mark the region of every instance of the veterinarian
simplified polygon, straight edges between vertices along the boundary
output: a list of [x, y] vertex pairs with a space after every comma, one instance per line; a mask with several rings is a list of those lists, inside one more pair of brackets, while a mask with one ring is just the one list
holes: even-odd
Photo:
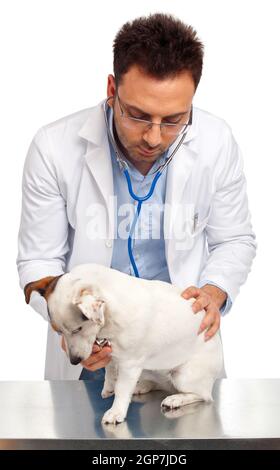
[[[107, 98], [96, 106], [79, 111], [39, 129], [31, 143], [24, 165], [22, 187], [22, 212], [19, 232], [17, 264], [21, 289], [33, 281], [49, 276], [58, 276], [80, 263], [99, 263], [132, 275], [174, 283], [180, 287], [185, 298], [195, 297], [194, 313], [204, 308], [206, 313], [199, 331], [209, 341], [219, 330], [221, 315], [228, 313], [251, 268], [256, 249], [255, 235], [252, 230], [246, 192], [246, 184], [241, 153], [230, 128], [224, 120], [194, 106], [193, 99], [202, 74], [203, 46], [193, 28], [166, 14], [155, 14], [126, 23], [117, 34], [114, 43], [114, 75], [108, 75]], [[71, 365], [64, 351], [64, 340], [48, 325], [45, 379], [71, 379], [86, 378], [109, 363], [111, 348], [94, 345], [92, 355], [80, 365]], [[48, 321], [46, 300], [38, 292], [32, 292], [30, 305]], [[143, 198], [151, 192], [150, 197], [143, 201], [138, 215], [139, 202], [133, 195]]]

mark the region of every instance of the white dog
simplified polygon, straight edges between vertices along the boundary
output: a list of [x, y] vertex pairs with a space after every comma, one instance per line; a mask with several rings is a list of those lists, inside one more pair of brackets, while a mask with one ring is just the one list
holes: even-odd
[[171, 395], [164, 399], [161, 406], [168, 408], [177, 408], [198, 401], [212, 401], [212, 390], [215, 379], [219, 376], [223, 365], [222, 345], [219, 334], [205, 342], [203, 334], [197, 334], [201, 322], [205, 314], [204, 310], [194, 314], [191, 307], [194, 299], [187, 300], [181, 297], [181, 289], [165, 282], [139, 279], [101, 265], [93, 264], [81, 264], [62, 276], [45, 278], [28, 284], [25, 289], [27, 303], [33, 289], [39, 292], [47, 299], [50, 318], [53, 326], [65, 336], [67, 352], [72, 364], [77, 364], [90, 356], [95, 340], [108, 339], [112, 346], [112, 360], [106, 368], [104, 387], [102, 393], [103, 399], [115, 393], [115, 397], [112, 407], [104, 414], [103, 423], [119, 423], [125, 420], [132, 393], [145, 393], [155, 389], [166, 389]]

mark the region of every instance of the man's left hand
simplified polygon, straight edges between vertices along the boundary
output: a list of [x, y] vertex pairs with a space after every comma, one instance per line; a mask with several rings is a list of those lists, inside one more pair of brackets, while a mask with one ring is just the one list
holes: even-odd
[[227, 294], [224, 291], [217, 287], [209, 284], [207, 284], [200, 288], [194, 287], [196, 286], [191, 286], [184, 290], [181, 295], [186, 299], [194, 298], [196, 299], [192, 306], [193, 312], [196, 313], [201, 310], [205, 308], [206, 313], [200, 326], [198, 333], [199, 334], [206, 330], [205, 337], [205, 341], [206, 341], [212, 338], [218, 330], [220, 326], [220, 319], [221, 315], [219, 310], [224, 303], [227, 298]]

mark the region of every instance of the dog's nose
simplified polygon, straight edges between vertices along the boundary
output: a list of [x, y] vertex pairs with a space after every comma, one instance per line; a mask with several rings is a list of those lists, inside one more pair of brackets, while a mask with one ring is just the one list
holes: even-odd
[[82, 359], [81, 357], [73, 356], [71, 356], [70, 359], [70, 361], [72, 365], [76, 365], [80, 363]]

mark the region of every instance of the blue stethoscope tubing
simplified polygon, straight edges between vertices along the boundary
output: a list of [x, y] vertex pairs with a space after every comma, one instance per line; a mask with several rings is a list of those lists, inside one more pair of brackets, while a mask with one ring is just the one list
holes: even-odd
[[132, 236], [134, 232], [137, 220], [138, 220], [143, 202], [149, 199], [153, 194], [156, 184], [162, 173], [161, 171], [157, 171], [153, 180], [149, 191], [146, 195], [141, 197], [136, 195], [135, 194], [132, 187], [131, 180], [130, 176], [127, 169], [125, 169], [124, 172], [127, 182], [129, 194], [130, 194], [132, 198], [138, 202], [136, 211], [135, 216], [131, 225], [131, 226], [128, 238], [128, 252], [130, 260], [135, 276], [136, 277], [140, 277], [137, 266], [134, 259], [132, 248]]
[[103, 105], [104, 115], [105, 122], [109, 139], [115, 152], [116, 157], [121, 169], [122, 169], [126, 178], [128, 189], [129, 194], [134, 200], [138, 202], [135, 215], [130, 230], [128, 238], [128, 252], [130, 261], [133, 268], [134, 273], [135, 277], [140, 277], [134, 258], [132, 248], [132, 237], [135, 229], [136, 223], [139, 217], [142, 205], [143, 202], [151, 198], [154, 192], [157, 182], [165, 169], [171, 161], [181, 146], [186, 136], [188, 128], [192, 123], [192, 108], [191, 111], [190, 118], [188, 123], [186, 129], [182, 135], [181, 139], [164, 164], [160, 165], [156, 172], [149, 191], [145, 196], [137, 196], [134, 192], [132, 187], [131, 180], [128, 170], [128, 165], [126, 161], [120, 157], [120, 151], [111, 132], [107, 116], [108, 102], [113, 97], [109, 97], [109, 98], [105, 100]]

